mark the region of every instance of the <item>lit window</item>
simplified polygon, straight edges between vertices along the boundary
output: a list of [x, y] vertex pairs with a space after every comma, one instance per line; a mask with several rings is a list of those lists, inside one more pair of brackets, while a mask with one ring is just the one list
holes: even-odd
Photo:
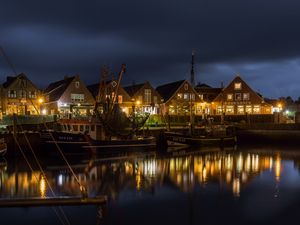
[[204, 99], [203, 94], [199, 94], [199, 97], [202, 101]]
[[234, 89], [237, 90], [241, 90], [242, 88], [242, 84], [239, 82], [234, 84]]
[[242, 105], [238, 105], [237, 108], [237, 113], [240, 114], [244, 114], [244, 106]]
[[241, 101], [242, 100], [242, 96], [241, 93], [236, 93], [235, 96], [235, 100], [237, 101]]
[[189, 99], [189, 94], [188, 93], [184, 93], [184, 99], [187, 100]]
[[19, 97], [22, 98], [26, 98], [26, 91], [24, 90], [20, 90], [19, 93]]
[[16, 98], [17, 96], [17, 94], [15, 90], [9, 90], [8, 93], [8, 98]]
[[28, 93], [28, 97], [31, 98], [36, 98], [36, 92], [34, 91], [29, 91]]
[[183, 95], [182, 93], [178, 93], [177, 95], [178, 99], [182, 99]]
[[191, 94], [191, 99], [194, 100], [195, 100], [195, 94]]
[[123, 100], [123, 96], [122, 95], [118, 95], [118, 103], [121, 104], [122, 104]]
[[226, 113], [229, 114], [234, 114], [234, 106], [226, 106]]
[[253, 108], [253, 113], [259, 114], [260, 112], [260, 105], [254, 105]]
[[250, 94], [248, 93], [243, 93], [243, 100], [244, 100], [248, 101], [250, 98]]
[[246, 105], [246, 113], [251, 114], [252, 112], [252, 106], [250, 105]]
[[218, 106], [217, 109], [217, 114], [222, 114], [223, 112], [223, 110], [221, 106]]
[[144, 93], [145, 104], [151, 104], [151, 89], [146, 89], [145, 88]]
[[232, 101], [233, 99], [233, 94], [227, 94], [227, 99], [228, 101]]
[[79, 88], [80, 84], [80, 82], [78, 81], [75, 82], [75, 87], [78, 88]]
[[71, 101], [74, 102], [83, 102], [84, 100], [84, 94], [75, 94], [71, 93]]
[[186, 90], [187, 92], [188, 88], [188, 84], [186, 83], [184, 86], [184, 90]]

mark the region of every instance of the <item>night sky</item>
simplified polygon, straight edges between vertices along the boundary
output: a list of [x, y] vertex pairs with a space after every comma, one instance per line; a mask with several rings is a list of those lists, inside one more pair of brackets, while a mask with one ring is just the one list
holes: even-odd
[[[154, 86], [182, 79], [189, 79], [191, 54], [192, 50], [196, 50], [196, 81], [206, 83], [212, 86], [220, 86], [222, 80], [226, 86], [238, 72], [250, 86], [264, 96], [273, 98], [290, 95], [294, 98], [300, 97], [300, 0], [196, 0], [192, 1], [180, 0], [97, 0], [81, 1], [77, 0], [25, 1], [9, 0], [0, 2], [0, 44], [5, 50], [18, 73], [23, 72], [39, 87], [44, 87], [49, 83], [69, 75], [79, 74], [87, 85], [99, 81], [99, 72], [102, 65], [109, 65], [117, 76], [121, 63], [127, 63], [127, 71], [122, 83], [126, 85], [149, 80]], [[4, 81], [6, 76], [14, 74], [1, 54], [0, 59], [0, 82]]]

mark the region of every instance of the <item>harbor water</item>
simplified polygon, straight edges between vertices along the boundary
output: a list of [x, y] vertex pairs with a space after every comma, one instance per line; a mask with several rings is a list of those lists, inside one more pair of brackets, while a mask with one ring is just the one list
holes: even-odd
[[[1, 225], [26, 224], [82, 224], [86, 225], [93, 224], [140, 224], [254, 224], [290, 224], [299, 219], [300, 201], [300, 149], [271, 146], [260, 147], [223, 149], [198, 149], [182, 150], [162, 155], [153, 152], [148, 154], [134, 153], [127, 155], [113, 155], [108, 157], [94, 158], [78, 156], [72, 157], [68, 156], [68, 160], [81, 184], [87, 188], [88, 196], [92, 197], [106, 195], [108, 200], [107, 205], [97, 206], [28, 207], [4, 207], [0, 209]], [[2, 158], [0, 164], [0, 195], [1, 201], [8, 201], [12, 199], [20, 199], [45, 198], [53, 196], [70, 197], [81, 197], [81, 192], [78, 183], [59, 155], [38, 159], [46, 173], [44, 178], [32, 156], [28, 158], [32, 171], [23, 158]], [[49, 182], [54, 194], [46, 183]]]

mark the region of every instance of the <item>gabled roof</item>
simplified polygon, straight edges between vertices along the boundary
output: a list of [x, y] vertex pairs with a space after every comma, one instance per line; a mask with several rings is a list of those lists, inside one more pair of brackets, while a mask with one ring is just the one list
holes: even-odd
[[164, 100], [164, 102], [167, 102], [174, 94], [180, 87], [185, 81], [186, 80], [182, 80], [174, 82], [159, 86], [156, 88], [157, 92], [161, 95]]
[[23, 78], [31, 82], [33, 86], [37, 89], [34, 84], [30, 81], [24, 73], [20, 73], [19, 75], [15, 76], [8, 76], [6, 82], [3, 83], [3, 87], [6, 88], [7, 88], [11, 85], [18, 79]]
[[[95, 99], [96, 97], [97, 96], [99, 91], [99, 87], [100, 83], [97, 83], [89, 85], [88, 84], [87, 88], [91, 93], [92, 94]], [[112, 82], [112, 80], [108, 80], [110, 81], [106, 81], [106, 85]]]
[[143, 89], [143, 86], [147, 83], [140, 83], [142, 84], [138, 84], [129, 86], [123, 87], [130, 97], [133, 97], [142, 87]]
[[49, 95], [49, 101], [57, 101], [63, 94], [75, 77], [74, 75], [73, 77], [69, 77], [65, 78], [62, 80], [55, 82], [51, 83], [44, 91], [45, 94]]
[[195, 88], [212, 88], [212, 87], [204, 83], [198, 83]]

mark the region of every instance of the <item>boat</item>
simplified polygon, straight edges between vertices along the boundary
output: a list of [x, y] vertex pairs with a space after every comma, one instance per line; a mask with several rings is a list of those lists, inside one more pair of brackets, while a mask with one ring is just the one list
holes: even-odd
[[125, 70], [125, 65], [122, 65], [117, 84], [114, 90], [108, 90], [106, 81], [101, 81], [99, 87], [99, 91], [94, 108], [94, 115], [88, 119], [70, 119], [58, 120], [59, 130], [47, 130], [41, 131], [41, 140], [49, 153], [58, 152], [57, 145], [62, 149], [65, 154], [102, 154], [138, 151], [148, 151], [156, 147], [156, 141], [154, 136], [145, 136], [137, 135], [138, 131], [144, 124], [150, 115], [145, 113], [145, 114], [138, 115], [134, 112], [129, 116], [125, 115], [119, 106], [116, 100], [117, 92], [122, 75]]
[[0, 141], [0, 156], [4, 156], [6, 154], [7, 150], [7, 145], [4, 138], [1, 138]]
[[177, 132], [164, 132], [164, 136], [168, 143], [169, 144], [170, 142], [175, 143], [185, 144], [190, 146], [193, 147], [209, 147], [207, 146], [216, 147], [223, 147], [232, 146], [236, 145], [237, 141], [236, 135], [234, 131], [234, 127], [230, 126], [222, 125], [216, 125], [214, 126], [204, 127], [196, 132], [195, 130], [192, 132], [183, 133]]

